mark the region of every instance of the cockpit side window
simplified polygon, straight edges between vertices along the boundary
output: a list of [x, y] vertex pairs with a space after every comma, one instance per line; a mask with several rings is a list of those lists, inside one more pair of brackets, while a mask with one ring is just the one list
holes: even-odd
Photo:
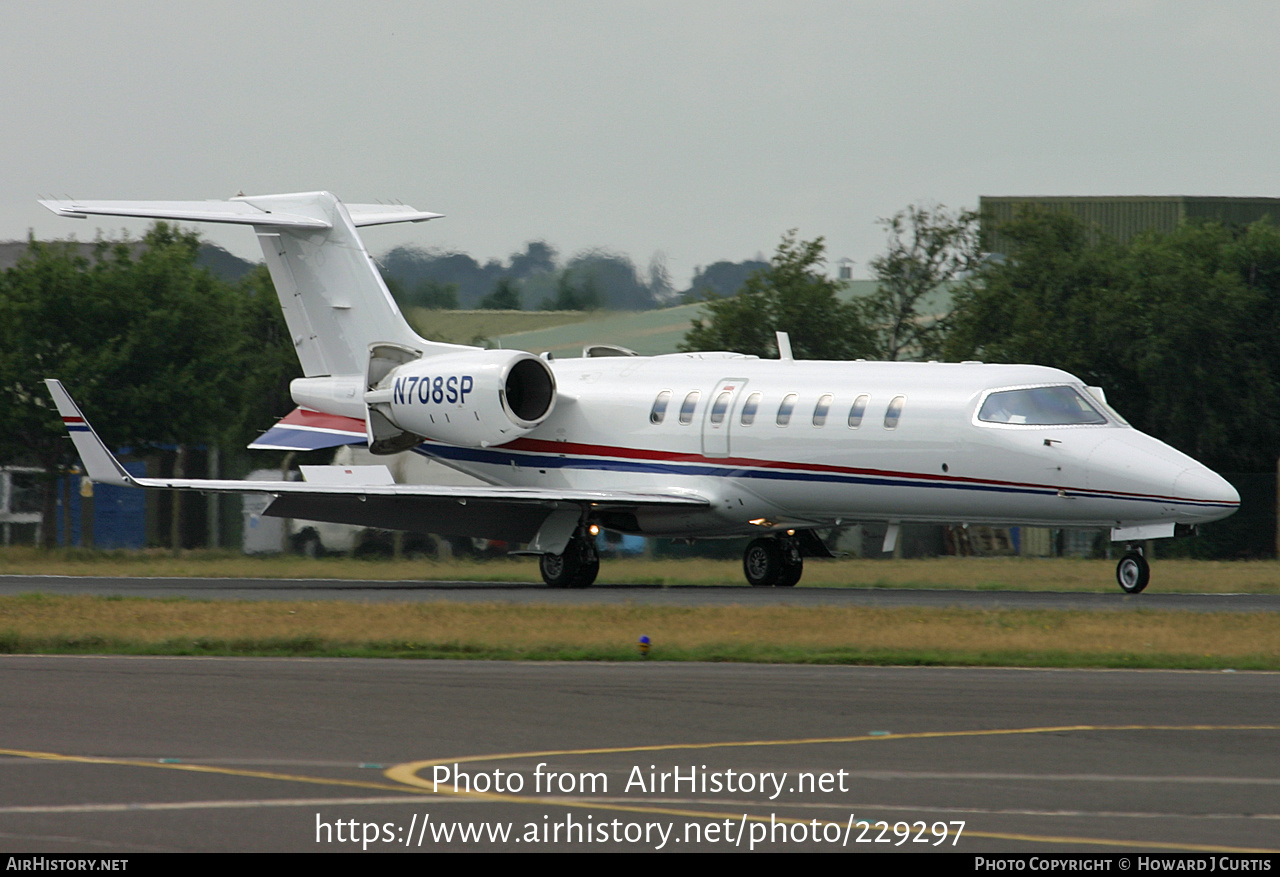
[[1009, 390], [990, 393], [979, 410], [978, 420], [989, 423], [1037, 425], [1106, 425], [1108, 420], [1093, 404], [1074, 388], [1069, 386], [1049, 386]]

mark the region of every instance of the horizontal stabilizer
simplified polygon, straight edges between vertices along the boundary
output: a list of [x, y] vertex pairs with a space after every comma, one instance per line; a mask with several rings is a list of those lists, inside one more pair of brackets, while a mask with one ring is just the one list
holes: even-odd
[[[89, 215], [132, 217], [146, 219], [241, 224], [262, 227], [278, 227], [302, 229], [329, 229], [333, 224], [318, 217], [271, 209], [278, 200], [300, 196], [245, 196], [223, 201], [117, 201], [58, 199], [40, 200], [40, 204], [60, 216], [71, 218], [85, 218]], [[356, 227], [403, 222], [419, 222], [440, 217], [442, 214], [419, 211], [407, 205], [383, 204], [346, 204], [346, 209]]]
[[393, 204], [345, 204], [354, 225], [360, 227], [406, 222], [419, 222], [443, 217], [443, 214], [419, 211], [409, 205]]
[[225, 201], [155, 201], [97, 201], [41, 200], [41, 204], [60, 216], [71, 218], [85, 218], [89, 215], [117, 216], [150, 219], [323, 229], [330, 227], [330, 223], [311, 217], [285, 213], [271, 213], [243, 202]]
[[348, 445], [366, 445], [365, 422], [359, 419], [324, 413], [299, 407], [278, 422], [247, 447], [256, 450], [306, 451]]

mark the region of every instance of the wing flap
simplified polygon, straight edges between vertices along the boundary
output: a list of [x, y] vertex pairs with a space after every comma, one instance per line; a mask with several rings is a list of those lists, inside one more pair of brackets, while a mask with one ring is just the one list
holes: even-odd
[[467, 536], [516, 543], [527, 543], [533, 539], [554, 509], [547, 508], [546, 503], [524, 504], [466, 498], [465, 506], [456, 498], [417, 496], [352, 496], [284, 494], [276, 497], [264, 511], [263, 515], [396, 530], [431, 533], [449, 536]]

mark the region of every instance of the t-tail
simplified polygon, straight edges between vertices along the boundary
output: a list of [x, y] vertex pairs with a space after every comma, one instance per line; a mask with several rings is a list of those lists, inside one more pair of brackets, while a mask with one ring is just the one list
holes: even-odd
[[344, 204], [328, 192], [236, 197], [227, 201], [40, 201], [58, 215], [81, 218], [91, 214], [185, 221], [242, 224], [254, 227], [305, 376], [364, 375], [370, 345], [390, 342], [414, 349], [425, 355], [467, 349], [423, 340], [406, 322], [358, 234], [357, 227], [402, 222], [420, 222], [442, 216], [402, 205]]
[[408, 325], [357, 232], [358, 227], [403, 222], [420, 222], [441, 216], [405, 205], [345, 204], [328, 192], [235, 197], [225, 201], [99, 201], [47, 200], [39, 202], [59, 215], [74, 218], [98, 215], [250, 225], [257, 235], [305, 376], [290, 385], [294, 401], [305, 409], [363, 422], [370, 449], [383, 454], [405, 449], [427, 439], [474, 447], [502, 444], [532, 430], [550, 414], [556, 398], [554, 375], [541, 359], [515, 351], [493, 351], [425, 340]]

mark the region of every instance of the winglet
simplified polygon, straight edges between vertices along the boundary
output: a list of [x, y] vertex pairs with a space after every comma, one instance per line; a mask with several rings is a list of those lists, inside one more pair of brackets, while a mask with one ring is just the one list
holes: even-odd
[[118, 462], [87, 421], [60, 381], [56, 379], [46, 379], [46, 384], [92, 482], [131, 487], [141, 486]]

